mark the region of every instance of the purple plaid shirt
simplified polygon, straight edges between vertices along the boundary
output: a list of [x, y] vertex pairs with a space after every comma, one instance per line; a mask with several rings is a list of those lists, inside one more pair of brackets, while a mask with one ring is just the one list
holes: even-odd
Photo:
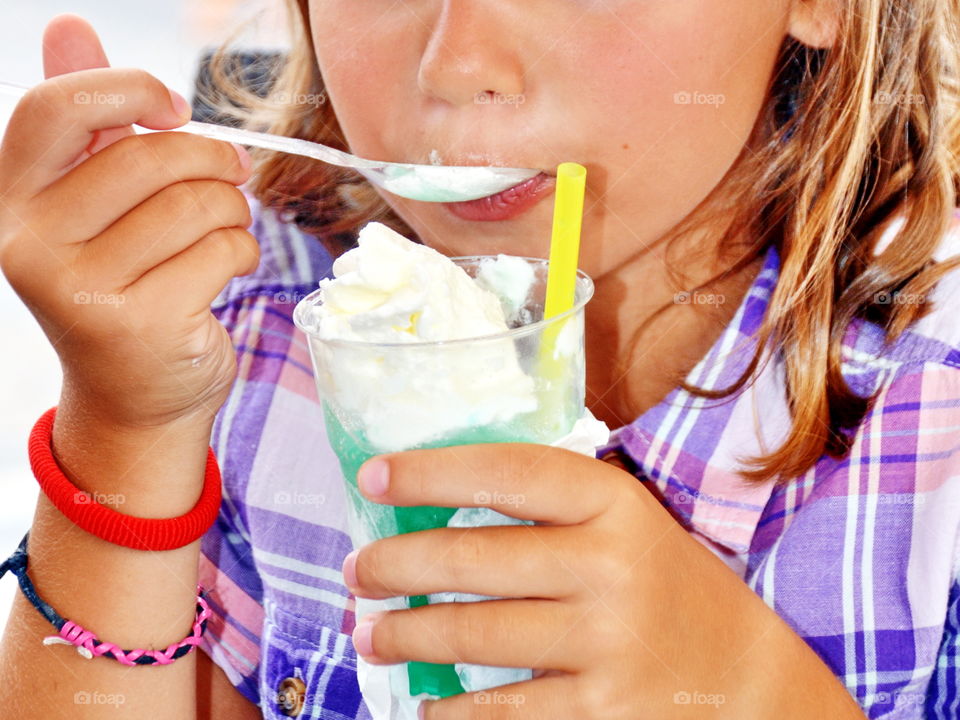
[[[960, 480], [960, 273], [952, 273], [935, 290], [936, 309], [885, 351], [881, 330], [860, 320], [851, 325], [844, 342], [844, 376], [859, 393], [879, 389], [877, 401], [858, 429], [850, 455], [842, 460], [824, 457], [804, 475], [782, 485], [745, 483], [737, 476], [738, 460], [775, 446], [789, 427], [781, 364], [774, 357], [752, 387], [726, 403], [699, 399], [677, 389], [626, 427], [617, 429], [601, 456], [616, 450], [693, 535], [716, 553], [814, 649], [872, 718], [955, 718], [960, 716]], [[264, 718], [283, 718], [276, 692], [286, 678], [299, 677], [307, 687], [303, 718], [334, 720], [370, 717], [356, 686], [356, 656], [349, 637], [354, 625], [354, 601], [343, 585], [340, 566], [351, 547], [345, 525], [345, 499], [337, 461], [327, 443], [306, 345], [290, 318], [295, 303], [330, 273], [331, 259], [318, 241], [254, 204], [254, 232], [262, 248], [261, 267], [252, 275], [233, 279], [211, 306], [237, 347], [239, 376], [215, 421], [212, 443], [223, 469], [224, 499], [218, 521], [202, 540], [201, 581], [210, 591], [213, 616], [202, 646], [243, 694], [261, 707]], [[743, 368], [778, 276], [779, 254], [773, 249], [732, 321], [687, 379], [704, 387], [725, 387]], [[947, 252], [960, 250], [960, 212], [954, 229], [941, 245]]]

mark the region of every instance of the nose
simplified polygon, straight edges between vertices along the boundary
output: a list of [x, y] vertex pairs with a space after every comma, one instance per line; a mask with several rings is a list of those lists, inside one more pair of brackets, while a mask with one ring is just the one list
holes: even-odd
[[522, 94], [525, 88], [523, 67], [510, 31], [510, 12], [503, 9], [511, 5], [500, 0], [444, 0], [420, 62], [418, 80], [420, 91], [456, 106], [488, 101], [490, 95], [505, 94]]

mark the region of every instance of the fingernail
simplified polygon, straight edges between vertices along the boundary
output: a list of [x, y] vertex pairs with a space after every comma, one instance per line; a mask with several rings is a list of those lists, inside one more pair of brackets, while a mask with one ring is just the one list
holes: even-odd
[[425, 701], [421, 701], [417, 708], [417, 716], [418, 720], [424, 720], [425, 716]]
[[352, 637], [354, 646], [357, 654], [371, 658], [374, 654], [372, 643], [372, 636], [373, 628], [381, 613], [370, 613], [362, 618], [355, 628]]
[[170, 96], [172, 105], [174, 110], [179, 117], [189, 120], [192, 115], [192, 111], [188, 102], [178, 93], [172, 90], [168, 89]]
[[387, 462], [377, 459], [369, 461], [362, 466], [359, 473], [358, 484], [362, 492], [369, 496], [380, 496], [386, 493], [389, 485], [389, 467]]
[[349, 588], [357, 587], [356, 563], [359, 550], [354, 550], [347, 555], [343, 563], [342, 569], [345, 585]]
[[242, 145], [232, 142], [230, 144], [235, 148], [241, 165], [245, 170], [250, 168], [251, 162], [250, 156], [247, 150]]

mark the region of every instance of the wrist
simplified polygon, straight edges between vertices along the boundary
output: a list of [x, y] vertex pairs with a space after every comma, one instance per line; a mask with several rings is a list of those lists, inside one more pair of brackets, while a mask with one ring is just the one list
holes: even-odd
[[95, 431], [105, 436], [114, 437], [119, 441], [134, 448], [153, 444], [160, 437], [170, 436], [179, 441], [204, 445], [208, 443], [217, 408], [198, 407], [182, 413], [165, 415], [162, 421], [144, 414], [132, 415], [128, 412], [119, 411], [96, 400], [90, 393], [76, 387], [65, 379], [57, 407], [57, 422], [65, 425], [69, 423]]
[[58, 407], [51, 442], [53, 456], [66, 477], [80, 490], [90, 494], [91, 499], [127, 514], [148, 518], [175, 517], [190, 510], [198, 500], [203, 484], [213, 418], [181, 418], [162, 425], [133, 427], [115, 422], [78, 397], [64, 394]]

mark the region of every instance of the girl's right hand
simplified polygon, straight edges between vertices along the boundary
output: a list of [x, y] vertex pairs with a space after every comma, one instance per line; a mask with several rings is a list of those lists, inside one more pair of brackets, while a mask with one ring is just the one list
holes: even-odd
[[[161, 130], [178, 127], [190, 119], [187, 104], [145, 71], [104, 67], [75, 71], [60, 66], [47, 56], [48, 75], [56, 74], [31, 90], [18, 103], [0, 147], [0, 269], [38, 321], [60, 357], [66, 393], [83, 401], [85, 412], [111, 426], [136, 429], [160, 426], [188, 417], [209, 422], [222, 404], [236, 373], [235, 353], [227, 332], [209, 310], [212, 301], [233, 275], [252, 273], [259, 261], [258, 243], [246, 229], [251, 221], [249, 205], [238, 187], [250, 176], [247, 153], [226, 143], [177, 132], [133, 135], [130, 123]], [[68, 42], [90, 42], [81, 29]]]

